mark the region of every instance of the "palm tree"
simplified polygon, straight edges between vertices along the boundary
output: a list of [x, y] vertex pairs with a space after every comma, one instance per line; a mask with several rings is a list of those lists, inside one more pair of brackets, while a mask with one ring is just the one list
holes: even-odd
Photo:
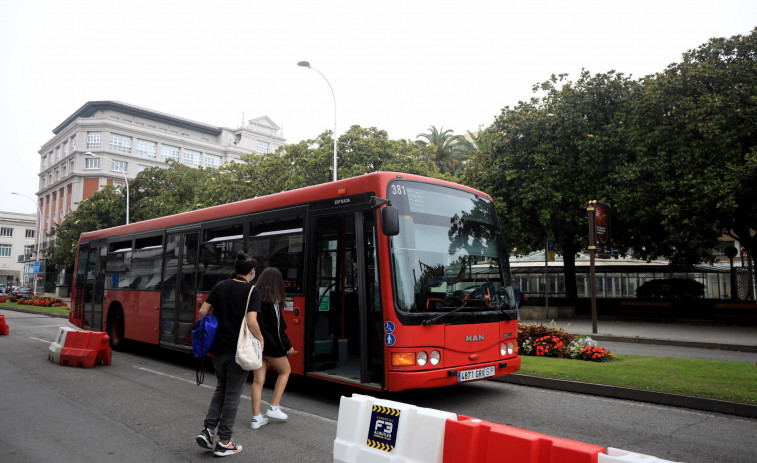
[[451, 129], [445, 130], [442, 128], [438, 129], [433, 125], [429, 128], [427, 133], [418, 134], [417, 137], [424, 139], [415, 141], [420, 145], [431, 149], [434, 157], [433, 161], [441, 171], [457, 175], [464, 164], [475, 148], [473, 144], [462, 136], [458, 135], [454, 135]]

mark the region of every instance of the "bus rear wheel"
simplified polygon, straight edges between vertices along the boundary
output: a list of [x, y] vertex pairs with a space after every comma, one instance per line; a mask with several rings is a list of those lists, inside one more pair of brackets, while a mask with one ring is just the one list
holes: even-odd
[[108, 317], [106, 328], [109, 339], [109, 345], [114, 350], [121, 350], [125, 347], [124, 330], [124, 318], [122, 308], [117, 308], [112, 310]]

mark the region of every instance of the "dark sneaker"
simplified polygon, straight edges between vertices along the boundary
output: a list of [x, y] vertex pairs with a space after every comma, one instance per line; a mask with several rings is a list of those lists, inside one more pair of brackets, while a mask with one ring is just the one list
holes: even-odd
[[236, 444], [230, 439], [228, 443], [224, 445], [220, 441], [216, 443], [215, 449], [214, 451], [214, 455], [219, 457], [232, 455], [238, 453], [242, 451], [242, 446]]
[[199, 446], [206, 449], [213, 450], [213, 441], [214, 437], [212, 433], [209, 429], [205, 428], [197, 435], [196, 440]]

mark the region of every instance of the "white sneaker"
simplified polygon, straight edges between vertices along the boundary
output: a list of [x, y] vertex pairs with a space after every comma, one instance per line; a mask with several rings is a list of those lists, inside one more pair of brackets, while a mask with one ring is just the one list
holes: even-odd
[[269, 407], [265, 414], [265, 416], [271, 418], [283, 421], [285, 421], [288, 419], [288, 415], [283, 412], [280, 408], [278, 408], [274, 410], [273, 407]]
[[267, 424], [268, 424], [269, 421], [265, 416], [261, 416], [263, 417], [259, 420], [255, 418], [254, 417], [251, 421], [251, 428], [254, 429], [258, 429], [263, 426]]

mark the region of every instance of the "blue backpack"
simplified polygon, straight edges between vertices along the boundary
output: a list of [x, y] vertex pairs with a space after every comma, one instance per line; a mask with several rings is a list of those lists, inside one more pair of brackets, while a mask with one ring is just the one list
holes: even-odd
[[194, 324], [191, 331], [193, 358], [200, 361], [196, 364], [196, 378], [198, 387], [204, 380], [204, 359], [213, 344], [218, 325], [218, 320], [213, 314], [208, 313]]

